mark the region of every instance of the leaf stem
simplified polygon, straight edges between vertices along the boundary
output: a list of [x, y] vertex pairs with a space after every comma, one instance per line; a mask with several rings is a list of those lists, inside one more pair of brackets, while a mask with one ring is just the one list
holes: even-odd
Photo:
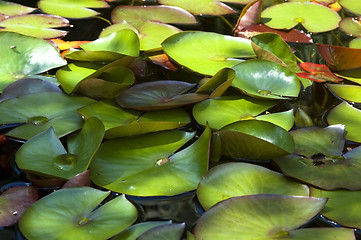
[[233, 30], [234, 26], [222, 15], [219, 16], [226, 24], [227, 25]]

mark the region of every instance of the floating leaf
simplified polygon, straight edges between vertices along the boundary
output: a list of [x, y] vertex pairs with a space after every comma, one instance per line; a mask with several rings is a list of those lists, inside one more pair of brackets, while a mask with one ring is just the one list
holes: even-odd
[[304, 78], [306, 78], [313, 81], [320, 82], [327, 82], [325, 81], [338, 82], [342, 81], [344, 80], [338, 77], [330, 71], [330, 69], [325, 65], [312, 63], [306, 62], [302, 62], [304, 63], [300, 63], [301, 68], [307, 71], [308, 72], [296, 73], [297, 76]]
[[264, 114], [256, 116], [255, 119], [260, 120], [266, 121], [274, 124], [283, 128], [288, 131], [293, 127], [294, 123], [294, 114], [293, 109], [289, 109], [291, 110], [281, 112], [269, 113]]
[[236, 72], [236, 76], [232, 83], [232, 86], [249, 95], [263, 98], [276, 99], [285, 99], [298, 96], [300, 89], [300, 82], [297, 76], [287, 68], [277, 63], [266, 60], [249, 60], [238, 64], [233, 67]]
[[284, 195], [309, 196], [309, 190], [306, 185], [300, 184], [288, 179], [281, 174], [257, 165], [238, 162], [240, 163], [228, 163], [219, 165], [208, 171], [199, 184], [197, 190], [197, 196], [204, 209], [207, 209], [219, 202], [232, 197], [256, 194], [277, 194]]
[[342, 31], [351, 36], [356, 37], [361, 37], [361, 17], [354, 18], [348, 17], [349, 18], [344, 18], [344, 19], [340, 21], [339, 26]]
[[90, 170], [87, 170], [83, 172], [75, 175], [75, 176], [71, 178], [67, 181], [66, 182], [62, 187], [62, 188], [79, 187], [90, 186]]
[[361, 38], [356, 38], [352, 40], [349, 42], [349, 47], [352, 48], [361, 49], [361, 40], [360, 40]]
[[170, 5], [179, 7], [188, 11], [195, 15], [220, 15], [231, 14], [235, 13], [235, 10], [224, 4], [219, 1], [211, 0], [199, 0], [196, 2], [189, 0], [159, 0], [159, 3], [166, 5]]
[[138, 237], [137, 240], [155, 240], [153, 239], [162, 240], [179, 240], [181, 239], [185, 229], [185, 223], [182, 223], [178, 224], [167, 224], [159, 226], [156, 227], [145, 232]]
[[[66, 61], [61, 56], [59, 52], [52, 45], [45, 41], [40, 39], [11, 32], [0, 32], [0, 56], [2, 56], [0, 59], [0, 82], [0, 93], [9, 84], [18, 79], [31, 75], [42, 73], [48, 70], [65, 65]], [[34, 49], [38, 49], [35, 52]]]
[[338, 0], [339, 4], [344, 8], [353, 13], [357, 15], [360, 15], [361, 13], [361, 7], [358, 3], [358, 1], [354, 0]]
[[[223, 35], [217, 33], [205, 32], [190, 31], [186, 32], [181, 32], [173, 35], [165, 40], [162, 44], [163, 49], [168, 56], [179, 64], [199, 73], [209, 75], [213, 75], [223, 68], [229, 68], [243, 61], [243, 60], [237, 58], [245, 58], [254, 57], [254, 53], [249, 40], [240, 38]], [[183, 53], [185, 52], [189, 53], [186, 55]]]
[[12, 2], [2, 1], [0, 3], [0, 14], [2, 14], [7, 16], [24, 15], [32, 12], [36, 9], [34, 8], [33, 8], [15, 3]]
[[361, 85], [361, 68], [357, 68], [359, 69], [347, 70], [338, 72], [336, 75], [351, 81], [357, 83]]
[[49, 177], [55, 177], [63, 179], [69, 179], [80, 173], [85, 171], [88, 167], [96, 151], [102, 142], [104, 134], [104, 126], [97, 118], [89, 118], [84, 124], [83, 128], [79, 133], [68, 138], [68, 145], [66, 150], [51, 128], [35, 136], [27, 141], [16, 153], [15, 159], [17, 164], [20, 169], [44, 176]]
[[257, 24], [260, 22], [261, 13], [262, 9], [262, 1], [260, 0], [256, 0], [258, 1], [253, 1], [246, 5], [243, 9], [234, 28], [232, 32], [234, 36], [238, 36], [240, 31], [241, 31], [245, 28], [252, 25]]
[[[87, 238], [85, 239], [100, 240], [107, 239], [113, 236], [129, 226], [137, 219], [137, 209], [122, 195], [117, 197], [106, 203], [98, 208], [96, 208], [110, 193], [92, 188], [86, 187], [81, 188], [67, 188], [56, 191], [44, 197], [31, 206], [24, 214], [19, 223], [20, 232], [28, 239], [33, 240], [63, 239], [72, 240]], [[69, 205], [69, 199], [73, 201]]]
[[91, 164], [92, 180], [97, 184], [110, 190], [127, 194], [139, 196], [171, 196], [196, 189], [197, 186], [203, 174], [207, 171], [208, 165], [210, 137], [210, 129], [206, 128], [204, 132], [197, 141], [190, 146], [178, 152], [173, 153], [193, 137], [194, 133], [178, 131], [165, 131], [161, 132], [144, 134], [139, 136], [110, 140], [102, 144]]
[[38, 3], [39, 8], [44, 12], [50, 14], [56, 15], [68, 18], [86, 18], [95, 16], [99, 14], [99, 13], [93, 10], [88, 8], [106, 8], [110, 6], [107, 3], [101, 0], [79, 0], [75, 1], [71, 0], [64, 0], [60, 1], [54, 0], [40, 0]]
[[136, 224], [135, 224], [129, 227], [119, 234], [110, 240], [136, 240], [138, 236], [139, 236], [143, 233], [158, 226], [171, 224], [173, 222], [169, 221], [146, 221], [148, 222], [144, 222]]
[[361, 97], [360, 93], [361, 89], [361, 86], [357, 85], [339, 84], [328, 84], [326, 85], [329, 90], [337, 96], [347, 101], [359, 103], [361, 103]]
[[341, 18], [336, 12], [331, 9], [326, 7], [319, 4], [304, 2], [287, 2], [272, 6], [267, 8], [263, 11], [261, 16], [263, 20], [268, 27], [279, 29], [290, 29], [294, 27], [299, 23], [310, 32], [316, 33], [319, 32], [324, 32], [332, 30], [338, 27], [338, 24]]
[[125, 21], [133, 26], [137, 29], [140, 29], [141, 26], [148, 21], [160, 22], [160, 23], [183, 24], [193, 24], [197, 23], [197, 22], [193, 15], [188, 12], [182, 8], [169, 6], [118, 6], [112, 11], [111, 17], [114, 23], [122, 23], [125, 19]]

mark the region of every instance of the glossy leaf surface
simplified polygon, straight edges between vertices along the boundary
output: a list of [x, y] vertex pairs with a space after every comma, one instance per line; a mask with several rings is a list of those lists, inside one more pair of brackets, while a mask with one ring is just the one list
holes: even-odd
[[236, 13], [233, 9], [219, 1], [211, 0], [199, 0], [195, 2], [191, 0], [158, 0], [161, 4], [177, 6], [190, 12], [195, 15], [220, 15]]
[[288, 131], [293, 127], [295, 121], [293, 109], [285, 111], [281, 112], [269, 113], [259, 115], [255, 117], [255, 119], [260, 120], [266, 121], [274, 124], [283, 128]]
[[140, 235], [148, 230], [152, 229], [158, 226], [171, 224], [173, 222], [169, 221], [146, 221], [148, 222], [144, 222], [136, 224], [135, 224], [129, 227], [116, 236], [111, 239], [112, 240], [136, 240]]
[[341, 84], [328, 84], [326, 85], [329, 90], [337, 96], [347, 101], [357, 103], [361, 103], [361, 96], [360, 94], [361, 90], [361, 86], [357, 85]]
[[296, 73], [296, 75], [302, 78], [307, 78], [310, 80], [318, 82], [324, 82], [328, 81], [333, 82], [339, 82], [344, 80], [338, 77], [330, 71], [330, 69], [325, 65], [312, 63], [306, 62], [302, 62], [304, 63], [300, 63], [300, 67], [306, 71], [308, 72], [306, 72]]
[[210, 98], [213, 98], [221, 96], [231, 85], [232, 82], [235, 76], [235, 73], [233, 69], [228, 68], [224, 68], [219, 71], [211, 78], [208, 80], [197, 89], [196, 93], [207, 93], [207, 91], [210, 95]]

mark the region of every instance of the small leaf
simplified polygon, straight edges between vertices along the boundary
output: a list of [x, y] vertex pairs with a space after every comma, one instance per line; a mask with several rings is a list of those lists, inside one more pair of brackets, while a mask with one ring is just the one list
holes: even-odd
[[233, 35], [237, 36], [239, 32], [243, 30], [244, 28], [252, 25], [257, 24], [260, 22], [261, 13], [262, 9], [262, 0], [256, 0], [258, 1], [253, 1], [246, 5], [243, 9], [233, 30]]
[[309, 72], [296, 73], [296, 75], [303, 78], [307, 78], [310, 80], [318, 82], [327, 82], [325, 81], [338, 82], [342, 81], [344, 80], [338, 77], [330, 71], [330, 69], [325, 65], [312, 63], [306, 62], [302, 62], [304, 63], [300, 63], [301, 68]]
[[2, 14], [7, 16], [24, 15], [32, 12], [36, 9], [34, 8], [29, 7], [12, 2], [2, 1], [0, 3], [0, 15]]

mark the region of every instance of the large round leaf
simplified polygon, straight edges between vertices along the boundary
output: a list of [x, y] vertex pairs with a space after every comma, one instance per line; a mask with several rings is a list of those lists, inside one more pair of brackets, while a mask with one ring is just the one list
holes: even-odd
[[196, 239], [210, 240], [227, 239], [243, 240], [252, 239], [265, 239], [263, 240], [277, 239], [282, 236], [291, 235], [291, 231], [297, 228], [308, 221], [318, 213], [323, 207], [328, 199], [296, 196], [288, 196], [268, 194], [258, 194], [231, 198], [219, 203], [204, 213], [198, 221], [194, 231]]
[[87, 118], [92, 117], [97, 117], [103, 122], [106, 131], [105, 136], [107, 138], [112, 138], [136, 135], [147, 133], [178, 128], [190, 123], [191, 120], [188, 114], [184, 110], [179, 108], [177, 109], [163, 110], [148, 112], [143, 112], [131, 110], [126, 110], [108, 102], [103, 102], [99, 101], [91, 105], [82, 108], [77, 111]]
[[0, 66], [2, 66], [0, 69], [0, 93], [9, 84], [14, 81], [29, 75], [39, 74], [53, 68], [59, 67], [65, 65], [66, 61], [61, 56], [59, 52], [49, 43], [40, 39], [11, 32], [0, 32]]
[[165, 40], [162, 44], [163, 49], [168, 56], [178, 63], [194, 71], [208, 75], [213, 75], [223, 68], [227, 67], [231, 67], [238, 63], [244, 61], [238, 58], [254, 57], [254, 53], [251, 45], [250, 40], [241, 38], [233, 37], [216, 33], [208, 32], [187, 31], [175, 34]]
[[132, 137], [110, 140], [102, 144], [91, 165], [92, 180], [97, 184], [110, 190], [127, 194], [141, 196], [174, 195], [195, 189], [200, 180], [202, 175], [207, 171], [208, 165], [210, 134], [210, 128], [206, 129], [200, 138], [190, 146], [174, 154], [174, 152], [193, 137], [194, 133], [175, 131], [168, 131], [153, 133]]
[[357, 85], [341, 84], [326, 84], [327, 88], [337, 96], [347, 101], [352, 102], [361, 103], [361, 96], [360, 94], [361, 90], [361, 86]]
[[20, 169], [40, 175], [65, 179], [69, 179], [80, 173], [85, 171], [88, 167], [96, 151], [102, 142], [104, 134], [104, 127], [100, 120], [93, 118], [89, 118], [84, 124], [83, 128], [79, 133], [68, 138], [68, 146], [66, 151], [59, 139], [56, 136], [52, 128], [50, 128], [46, 131], [35, 136], [22, 145], [20, 149], [16, 153], [15, 159], [17, 164]]
[[137, 218], [137, 210], [123, 195], [116, 198], [95, 209], [110, 193], [87, 187], [81, 188], [68, 188], [59, 190], [41, 199], [31, 206], [24, 214], [19, 223], [20, 230], [25, 237], [30, 240], [47, 240], [51, 239], [66, 240], [74, 240], [85, 239], [100, 240], [107, 239], [118, 233], [133, 223]]
[[266, 25], [272, 28], [281, 29], [290, 29], [300, 23], [304, 27], [310, 32], [324, 32], [332, 30], [338, 27], [338, 23], [340, 22], [341, 18], [338, 13], [329, 8], [316, 3], [300, 2], [288, 2], [279, 4], [266, 8], [262, 13], [261, 17], [264, 21]]
[[341, 124], [345, 125], [346, 133], [346, 134], [345, 138], [349, 140], [357, 142], [361, 142], [361, 134], [360, 136], [359, 131], [361, 124], [361, 110], [358, 109], [352, 106], [346, 102], [342, 102], [342, 103], [338, 105], [330, 111], [328, 113], [327, 118], [327, 122], [330, 124]]
[[233, 68], [236, 72], [236, 76], [232, 83], [232, 86], [249, 95], [263, 98], [278, 99], [284, 99], [292, 97], [297, 97], [299, 93], [301, 84], [297, 76], [287, 68], [277, 63], [266, 60], [250, 60], [237, 64]]
[[246, 120], [235, 122], [224, 127], [217, 133], [220, 137], [221, 143], [222, 154], [229, 157], [237, 157], [249, 159], [262, 160], [270, 159], [286, 155], [293, 152], [294, 148], [294, 142], [292, 136], [284, 129], [269, 122], [258, 120]]
[[235, 13], [235, 10], [234, 10], [225, 4], [220, 1], [212, 0], [198, 0], [195, 2], [191, 0], [159, 0], [159, 3], [167, 5], [170, 5], [179, 7], [188, 11], [195, 15], [222, 15]]
[[197, 196], [204, 209], [207, 209], [219, 202], [232, 197], [239, 196], [257, 194], [277, 194], [284, 195], [309, 196], [309, 190], [307, 186], [290, 180], [281, 174], [257, 165], [245, 163], [226, 163], [215, 167], [208, 171], [199, 184], [197, 188]]

